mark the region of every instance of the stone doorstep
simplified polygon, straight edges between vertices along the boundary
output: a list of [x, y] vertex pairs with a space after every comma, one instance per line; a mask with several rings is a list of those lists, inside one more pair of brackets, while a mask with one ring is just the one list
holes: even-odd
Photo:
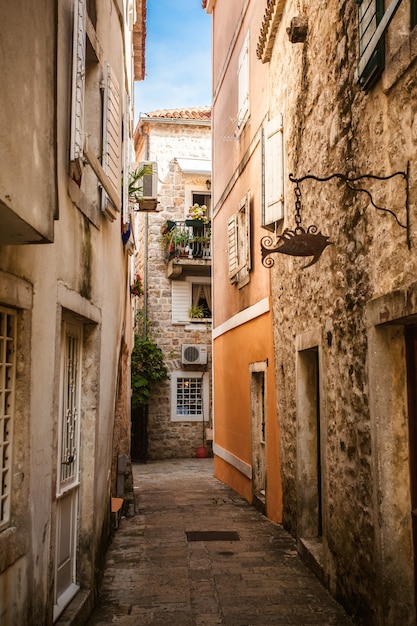
[[88, 619], [94, 608], [94, 601], [93, 592], [90, 590], [80, 590], [69, 604], [63, 611], [58, 619], [54, 624], [54, 626], [84, 626]]
[[299, 554], [311, 571], [315, 574], [322, 584], [326, 587], [326, 580], [323, 567], [323, 547], [322, 538], [297, 538], [297, 550]]

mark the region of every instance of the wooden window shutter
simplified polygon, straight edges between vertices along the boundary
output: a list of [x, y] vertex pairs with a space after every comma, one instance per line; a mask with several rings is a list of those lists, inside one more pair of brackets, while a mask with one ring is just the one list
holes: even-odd
[[284, 166], [283, 143], [283, 122], [282, 115], [278, 115], [266, 125], [265, 132], [265, 189], [264, 212], [262, 226], [274, 228], [276, 222], [284, 218]]
[[175, 324], [186, 323], [189, 319], [189, 311], [191, 307], [191, 283], [184, 281], [172, 281], [172, 323]]
[[238, 242], [238, 217], [236, 213], [229, 218], [228, 223], [228, 251], [229, 273], [229, 278], [233, 283], [237, 281], [238, 277], [239, 265], [238, 249], [239, 251]]
[[[102, 159], [104, 171], [120, 199], [121, 191], [121, 149], [122, 145], [121, 138], [121, 114], [120, 89], [116, 78], [108, 62], [105, 67], [104, 94], [103, 129], [103, 155]], [[106, 202], [108, 198], [107, 194], [103, 194]]]
[[133, 149], [130, 137], [130, 129], [131, 123], [130, 114], [131, 108], [129, 95], [126, 93], [125, 100], [125, 110], [123, 118], [123, 186], [122, 184], [123, 192], [122, 203], [123, 219], [123, 223], [127, 223], [129, 214], [129, 178], [132, 165], [134, 161], [133, 156]]
[[368, 62], [364, 64], [363, 58], [380, 21], [382, 20], [384, 13], [384, 0], [362, 0], [359, 5], [358, 11], [359, 29], [359, 58], [358, 76], [359, 82], [362, 88], [366, 90], [372, 87], [384, 69], [385, 54], [384, 33], [380, 38], [377, 45]]
[[239, 56], [238, 67], [238, 118], [237, 122], [240, 130], [249, 115], [249, 33], [248, 33]]
[[251, 245], [250, 212], [250, 192], [247, 193], [242, 202], [241, 206], [242, 220], [244, 224], [244, 241], [243, 245], [244, 249], [244, 256], [242, 260], [248, 272], [251, 268]]
[[73, 55], [72, 76], [71, 128], [70, 145], [70, 160], [73, 161], [77, 159], [82, 158], [84, 145], [84, 106], [85, 84], [85, 67], [86, 45], [86, 0], [74, 0], [74, 7]]

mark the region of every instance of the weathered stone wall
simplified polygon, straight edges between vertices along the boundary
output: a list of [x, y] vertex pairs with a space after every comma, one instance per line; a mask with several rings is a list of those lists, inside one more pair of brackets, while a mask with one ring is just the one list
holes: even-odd
[[[147, 312], [151, 334], [164, 354], [166, 363], [169, 371], [184, 370], [209, 372], [211, 398], [211, 324], [172, 324], [171, 280], [166, 277], [167, 265], [161, 239], [161, 228], [167, 220], [185, 220], [190, 207], [186, 203], [185, 187], [206, 190], [206, 181], [209, 175], [183, 174], [175, 158], [211, 159], [211, 137], [210, 126], [188, 123], [180, 124], [177, 119], [175, 124], [152, 122], [144, 124], [143, 130], [149, 137], [149, 160], [157, 160], [159, 177], [158, 194], [160, 212], [146, 216], [140, 215], [140, 228], [138, 240], [142, 242], [147, 241], [147, 251], [143, 244], [138, 253], [138, 270], [147, 285]], [[171, 422], [171, 390], [170, 381], [166, 381], [154, 389], [149, 407], [148, 422], [148, 459], [194, 457], [196, 447], [203, 445], [203, 422]], [[207, 344], [208, 350], [208, 363], [204, 366], [181, 366], [181, 347], [183, 343]], [[146, 300], [142, 296], [137, 304], [142, 309]], [[211, 406], [206, 406], [205, 412], [209, 418], [211, 414]]]
[[[297, 408], [297, 351], [308, 345], [307, 336], [314, 330], [319, 357], [323, 526], [323, 565], [327, 582], [334, 593], [367, 624], [415, 623], [409, 579], [400, 608], [383, 597], [382, 580], [384, 576], [379, 533], [384, 520], [378, 518], [378, 499], [382, 493], [376, 482], [378, 470], [377, 442], [372, 439], [373, 422], [379, 418], [370, 411], [370, 394], [379, 394], [378, 388], [370, 389], [368, 372], [373, 356], [368, 349], [366, 306], [371, 299], [408, 284], [416, 279], [415, 232], [413, 226], [411, 251], [407, 249], [406, 232], [391, 216], [375, 210], [366, 195], [352, 191], [338, 179], [324, 183], [310, 180], [301, 183], [303, 227], [313, 224], [332, 241], [316, 265], [301, 270], [307, 260], [276, 255], [272, 272], [275, 327], [277, 402], [280, 425], [285, 527], [298, 536], [297, 497], [303, 485], [298, 476], [298, 445], [305, 435], [299, 431]], [[308, 12], [308, 33], [305, 43], [290, 44], [285, 30], [298, 9], [294, 3], [287, 3], [277, 34], [271, 62], [270, 89], [271, 117], [280, 112], [284, 115], [286, 173], [286, 227], [294, 229], [294, 188], [287, 178], [290, 171], [298, 178], [310, 173], [322, 178], [337, 172], [354, 177], [368, 173], [384, 176], [405, 168], [410, 160], [410, 207], [412, 224], [415, 213], [416, 117], [415, 38], [408, 36], [408, 3], [393, 22], [387, 59], [387, 68], [378, 84], [367, 94], [360, 90], [354, 77], [357, 61], [357, 10], [354, 2], [319, 2]], [[377, 204], [391, 208], [405, 224], [404, 181], [399, 177], [387, 182], [365, 181]], [[396, 581], [392, 578], [389, 594], [396, 595]], [[408, 451], [404, 448], [401, 463], [408, 463]], [[385, 612], [380, 608], [383, 603], [390, 608]]]

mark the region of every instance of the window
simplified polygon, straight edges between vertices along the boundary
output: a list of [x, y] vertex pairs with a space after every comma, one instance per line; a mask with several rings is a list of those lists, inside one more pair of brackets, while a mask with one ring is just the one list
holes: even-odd
[[384, 0], [361, 0], [359, 7], [359, 12], [358, 16], [359, 24], [359, 56], [360, 58], [358, 71], [359, 77], [359, 82], [364, 90], [369, 89], [374, 83], [380, 75], [384, 67], [384, 59], [385, 53], [384, 38], [382, 33], [379, 39], [376, 46], [370, 46], [371, 40], [376, 31], [384, 13]]
[[[91, 32], [94, 28], [93, 20], [89, 20], [87, 28], [87, 0], [74, 0], [73, 62], [70, 147], [71, 175], [94, 206], [100, 206], [110, 220], [115, 220], [114, 210], [121, 210], [121, 169], [122, 165], [121, 94], [117, 79], [109, 64], [102, 62], [101, 53]], [[84, 168], [84, 158], [90, 164], [91, 170]], [[94, 13], [95, 4], [90, 1], [88, 7]], [[96, 114], [101, 110], [101, 115]], [[96, 181], [100, 182], [99, 188]]]
[[204, 205], [208, 208], [206, 214], [207, 218], [211, 218], [211, 194], [206, 193], [202, 193], [201, 191], [194, 192], [193, 190], [192, 195], [192, 200], [191, 205], [192, 207], [195, 203], [201, 206]]
[[197, 322], [200, 319], [208, 320], [212, 318], [211, 293], [211, 285], [207, 283], [202, 284], [200, 283], [192, 283], [192, 307], [194, 307], [201, 311], [201, 315], [197, 318]]
[[[120, 89], [116, 77], [109, 64], [106, 62], [104, 74], [103, 122], [102, 157], [103, 169], [109, 180], [118, 194], [120, 201], [121, 178], [121, 134]], [[103, 189], [102, 196], [102, 210], [106, 211], [109, 200], [113, 203], [115, 209], [118, 209], [107, 192]]]
[[190, 311], [192, 307], [202, 306], [203, 310], [203, 320], [206, 321], [211, 318], [211, 310], [212, 306], [211, 299], [211, 279], [207, 277], [188, 277], [183, 281], [172, 281], [171, 287], [172, 291], [172, 324], [188, 324], [190, 321]]
[[241, 130], [246, 122], [246, 121], [249, 116], [250, 109], [249, 86], [249, 33], [248, 33], [239, 55], [238, 66], [238, 129]]
[[203, 421], [203, 416], [205, 420], [208, 408], [209, 392], [208, 374], [202, 371], [196, 372], [174, 371], [171, 376], [171, 417], [172, 421]]
[[5, 309], [0, 307], [0, 448], [1, 470], [0, 493], [0, 530], [8, 525], [10, 518], [10, 505], [12, 482], [12, 446], [15, 388], [15, 355], [16, 333], [16, 315], [14, 311]]
[[232, 283], [237, 283], [240, 288], [249, 282], [249, 274], [251, 267], [250, 240], [250, 195], [249, 191], [240, 203], [238, 212], [230, 217], [228, 221], [228, 247], [229, 269], [229, 278]]
[[411, 5], [410, 24], [410, 30], [412, 30], [417, 24], [417, 4], [416, 0], [411, 0]]
[[282, 114], [269, 121], [264, 130], [264, 176], [265, 188], [262, 226], [270, 230], [274, 230], [277, 222], [284, 218], [284, 168], [283, 145], [283, 125]]

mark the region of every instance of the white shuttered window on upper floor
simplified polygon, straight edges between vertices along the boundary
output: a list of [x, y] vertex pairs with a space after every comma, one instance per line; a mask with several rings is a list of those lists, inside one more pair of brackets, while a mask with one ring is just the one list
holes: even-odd
[[[119, 84], [115, 75], [109, 63], [106, 63], [104, 70], [104, 96], [103, 103], [104, 107], [103, 116], [103, 152], [102, 159], [104, 171], [108, 177], [119, 197], [121, 190], [121, 153], [122, 149], [121, 132], [121, 101]], [[107, 203], [109, 199], [106, 193], [103, 193], [103, 203]], [[105, 210], [105, 205], [101, 210]]]
[[73, 161], [83, 156], [84, 138], [84, 113], [85, 79], [86, 47], [86, 0], [74, 0], [73, 47], [72, 86], [71, 125], [70, 152], [70, 160]]
[[239, 55], [238, 66], [238, 109], [237, 122], [239, 131], [242, 129], [246, 121], [249, 116], [250, 108], [249, 81], [249, 32], [246, 36], [245, 40]]
[[190, 282], [186, 281], [172, 281], [172, 324], [183, 324], [189, 322], [189, 313], [192, 303], [192, 287]]
[[281, 114], [268, 122], [264, 130], [264, 170], [265, 190], [263, 211], [262, 226], [271, 230], [275, 228], [276, 223], [284, 218], [284, 166], [283, 119]]
[[249, 274], [251, 267], [251, 252], [250, 229], [250, 192], [248, 192], [239, 204], [238, 211], [229, 218], [227, 227], [228, 229], [228, 248], [229, 278], [232, 283], [237, 283], [239, 288], [244, 286], [249, 280]]

